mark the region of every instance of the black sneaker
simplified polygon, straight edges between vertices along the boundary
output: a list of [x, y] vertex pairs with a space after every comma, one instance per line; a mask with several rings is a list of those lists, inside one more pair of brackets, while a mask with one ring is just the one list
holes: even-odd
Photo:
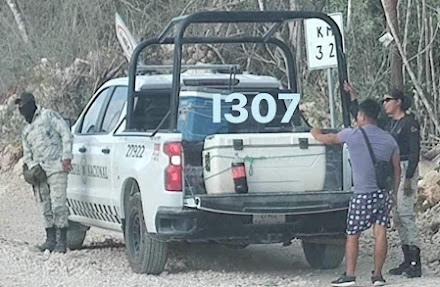
[[382, 275], [376, 276], [374, 276], [374, 272], [373, 271], [373, 276], [371, 277], [371, 281], [373, 284], [373, 286], [382, 286], [386, 285], [386, 281], [384, 279]]
[[356, 277], [348, 276], [347, 277], [345, 273], [342, 275], [337, 279], [331, 282], [331, 286], [339, 287], [352, 286], [356, 284]]

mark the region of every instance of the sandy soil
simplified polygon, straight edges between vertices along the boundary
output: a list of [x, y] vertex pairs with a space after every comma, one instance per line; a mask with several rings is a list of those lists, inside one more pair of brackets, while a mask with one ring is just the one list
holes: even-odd
[[[344, 264], [333, 270], [314, 270], [309, 267], [304, 257], [299, 241], [295, 241], [291, 246], [285, 247], [278, 245], [254, 245], [242, 250], [234, 250], [220, 245], [200, 244], [171, 244], [166, 271], [159, 276], [133, 274], [128, 264], [121, 234], [92, 228], [88, 233], [83, 249], [69, 252], [64, 255], [41, 253], [34, 247], [44, 239], [44, 231], [40, 211], [29, 188], [22, 179], [12, 174], [0, 175], [0, 286], [154, 286], [263, 286], [267, 287], [278, 286], [330, 286], [329, 282], [344, 271]], [[430, 232], [423, 232], [424, 277], [421, 279], [409, 279], [399, 276], [384, 275], [390, 286], [400, 286], [407, 287], [420, 286], [429, 287], [440, 286], [440, 261], [434, 260], [428, 264], [426, 258], [440, 252], [440, 246]], [[371, 286], [370, 277], [373, 261], [372, 255], [373, 247], [371, 234], [365, 234], [362, 238], [357, 276], [359, 286]], [[385, 271], [401, 262], [401, 258], [396, 231], [391, 231], [389, 237], [390, 244], [389, 257], [385, 266]], [[428, 228], [421, 222], [421, 228]]]

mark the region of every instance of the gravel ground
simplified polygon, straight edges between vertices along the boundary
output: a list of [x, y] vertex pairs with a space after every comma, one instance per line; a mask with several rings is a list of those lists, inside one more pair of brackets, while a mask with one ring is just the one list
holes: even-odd
[[[234, 250], [223, 246], [206, 244], [171, 244], [166, 271], [159, 276], [134, 274], [129, 268], [121, 234], [92, 228], [88, 233], [83, 250], [70, 251], [65, 255], [42, 253], [37, 250], [35, 245], [44, 239], [44, 232], [42, 218], [29, 188], [22, 179], [12, 174], [0, 175], [0, 286], [127, 286], [263, 286], [267, 287], [278, 286], [306, 286], [311, 287], [330, 286], [329, 282], [344, 271], [343, 263], [339, 268], [332, 270], [314, 270], [309, 267], [305, 259], [299, 242], [295, 240], [289, 248], [278, 245], [254, 245], [242, 250]], [[391, 286], [411, 287], [415, 286], [434, 287], [440, 286], [440, 262], [435, 262], [428, 265], [424, 259], [424, 277], [420, 279], [409, 279], [399, 276], [384, 275]], [[362, 238], [358, 268], [358, 286], [372, 286], [369, 279], [372, 268], [372, 234], [365, 234]], [[385, 270], [399, 263], [401, 259], [396, 232], [391, 232], [389, 237], [390, 243], [389, 257], [385, 265]], [[440, 251], [440, 245], [431, 243], [433, 239], [425, 239], [422, 252], [426, 254]]]

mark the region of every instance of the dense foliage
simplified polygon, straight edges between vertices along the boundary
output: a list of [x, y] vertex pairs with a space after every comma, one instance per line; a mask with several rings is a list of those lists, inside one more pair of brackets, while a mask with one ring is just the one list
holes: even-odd
[[[322, 11], [327, 13], [340, 12], [344, 15], [345, 47], [347, 55], [350, 81], [355, 85], [361, 98], [382, 96], [390, 88], [390, 49], [377, 40], [387, 31], [387, 26], [382, 1], [319, 0], [315, 1], [297, 0], [193, 0], [189, 1], [173, 0], [151, 0], [147, 1], [133, 0], [46, 0], [30, 1], [18, 0], [0, 0], [0, 103], [6, 99], [7, 95], [27, 89], [36, 90], [38, 99], [74, 119], [93, 92], [106, 78], [124, 74], [127, 64], [117, 41], [114, 26], [114, 15], [117, 11], [140, 40], [157, 35], [173, 17], [198, 11], [215, 10], [305, 10]], [[440, 65], [440, 50], [433, 48], [439, 45], [438, 32], [440, 13], [437, 0], [398, 0], [399, 37], [411, 66], [436, 115], [439, 111], [439, 89], [440, 83], [437, 69]], [[327, 71], [308, 71], [302, 23], [292, 25], [285, 25], [277, 35], [297, 49], [299, 78], [303, 101], [310, 103], [305, 109], [314, 124], [329, 125]], [[280, 76], [284, 73], [284, 60], [278, 52], [269, 48], [239, 45], [233, 48], [201, 45], [184, 50], [188, 63], [198, 62], [229, 63], [237, 62], [254, 73], [268, 73]], [[406, 93], [414, 98], [414, 104], [423, 127], [423, 134], [426, 139], [435, 139], [439, 134], [429, 117], [414, 88], [414, 83], [404, 71], [404, 81]], [[192, 33], [231, 35], [241, 33], [262, 34], [268, 27], [249, 25], [213, 25], [215, 26], [193, 28]], [[0, 116], [0, 126], [10, 132], [15, 129], [9, 124], [12, 112], [10, 108]], [[153, 51], [148, 58], [156, 62], [163, 62], [170, 53]], [[11, 8], [11, 3], [16, 5], [24, 26], [22, 30]], [[78, 68], [78, 59], [82, 59], [85, 67]], [[70, 81], [68, 73], [74, 73], [77, 77]], [[14, 138], [14, 133], [7, 133], [10, 137]], [[1, 149], [5, 139], [2, 135]]]

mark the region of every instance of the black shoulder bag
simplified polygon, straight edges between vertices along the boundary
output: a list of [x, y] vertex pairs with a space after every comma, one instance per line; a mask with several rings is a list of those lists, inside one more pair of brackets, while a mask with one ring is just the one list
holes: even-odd
[[393, 188], [393, 169], [391, 163], [388, 161], [377, 161], [371, 146], [370, 142], [366, 133], [363, 128], [359, 127], [364, 137], [375, 169], [376, 176], [376, 180], [378, 188], [389, 191]]

